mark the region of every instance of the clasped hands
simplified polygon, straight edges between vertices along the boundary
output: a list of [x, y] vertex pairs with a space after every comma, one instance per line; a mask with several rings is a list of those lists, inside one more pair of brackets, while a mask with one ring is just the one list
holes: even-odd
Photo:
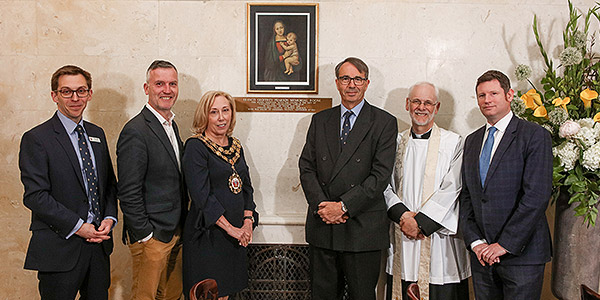
[[252, 226], [252, 220], [248, 219], [244, 219], [244, 223], [242, 227], [240, 228], [234, 227], [236, 226], [231, 226], [227, 233], [239, 241], [239, 245], [244, 246], [242, 247], [247, 247], [248, 245], [252, 240], [252, 233], [253, 235]]
[[326, 201], [322, 201], [318, 206], [317, 213], [323, 222], [327, 224], [344, 224], [349, 217], [342, 209], [342, 202]]
[[411, 211], [407, 211], [402, 214], [399, 223], [401, 230], [406, 237], [410, 240], [422, 240], [426, 237], [421, 233], [417, 223], [414, 217], [416, 213]]
[[473, 248], [479, 262], [484, 267], [486, 263], [491, 266], [495, 263], [499, 263], [501, 256], [507, 253], [507, 250], [503, 248], [500, 244], [494, 243], [490, 245], [486, 243], [482, 243], [474, 247]]
[[93, 243], [100, 243], [111, 238], [109, 235], [110, 232], [114, 223], [113, 219], [104, 219], [101, 223], [97, 230], [96, 230], [94, 225], [89, 223], [84, 223], [80, 228], [75, 234], [83, 238], [88, 242]]

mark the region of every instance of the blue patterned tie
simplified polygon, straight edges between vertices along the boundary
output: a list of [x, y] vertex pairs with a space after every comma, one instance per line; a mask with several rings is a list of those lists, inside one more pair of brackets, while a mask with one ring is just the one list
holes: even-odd
[[354, 115], [353, 114], [353, 112], [349, 110], [345, 112], [343, 116], [344, 118], [344, 122], [342, 127], [342, 131], [340, 139], [341, 141], [341, 145], [343, 146], [345, 145], [349, 134], [351, 129], [350, 128], [350, 116]]
[[494, 133], [498, 130], [493, 126], [489, 128], [489, 132], [481, 153], [479, 161], [480, 176], [482, 188], [484, 185], [485, 181], [489, 167], [492, 149], [494, 144]]
[[89, 149], [84, 135], [83, 129], [79, 124], [76, 128], [78, 135], [78, 141], [80, 154], [84, 170], [85, 176], [84, 180], [87, 180], [87, 189], [88, 196], [91, 201], [91, 207], [94, 217], [93, 221], [96, 225], [100, 225], [101, 221], [100, 216], [98, 190], [98, 182], [95, 170], [92, 161]]

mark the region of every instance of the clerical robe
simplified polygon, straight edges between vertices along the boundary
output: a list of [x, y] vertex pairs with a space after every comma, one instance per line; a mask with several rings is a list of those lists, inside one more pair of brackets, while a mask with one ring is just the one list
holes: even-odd
[[[392, 182], [384, 192], [385, 200], [389, 208], [401, 202], [411, 211], [423, 213], [442, 227], [431, 235], [430, 284], [442, 285], [449, 283], [457, 283], [471, 276], [469, 257], [464, 242], [458, 233], [459, 203], [458, 197], [461, 189], [461, 169], [463, 146], [462, 138], [457, 134], [440, 128], [440, 141], [438, 161], [435, 176], [435, 189], [433, 194], [422, 207], [422, 188], [429, 143], [429, 139], [416, 139], [409, 137], [406, 143], [406, 148], [402, 162], [403, 166], [402, 187], [402, 198], [396, 194], [394, 178], [392, 174]], [[389, 252], [386, 272], [392, 275], [394, 245], [397, 251], [401, 251], [401, 276], [403, 280], [416, 282], [418, 278], [419, 266], [419, 259], [422, 240], [409, 240], [403, 233], [401, 241], [393, 241]], [[397, 140], [400, 147], [402, 134], [410, 134], [409, 130], [399, 134]]]

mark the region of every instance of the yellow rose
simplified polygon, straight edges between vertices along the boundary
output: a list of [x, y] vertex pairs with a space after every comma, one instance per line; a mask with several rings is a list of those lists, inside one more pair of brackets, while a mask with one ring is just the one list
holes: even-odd
[[596, 122], [600, 122], [600, 112], [596, 114], [593, 118], [594, 121]]
[[541, 96], [537, 93], [535, 89], [530, 89], [530, 90], [521, 96], [521, 98], [524, 102], [526, 107], [530, 109], [534, 110], [540, 105], [542, 105]]
[[584, 104], [585, 109], [586, 108], [590, 108], [592, 100], [598, 98], [598, 93], [595, 91], [591, 90], [588, 88], [587, 88], [580, 93], [580, 97]]
[[547, 111], [545, 107], [543, 106], [538, 106], [535, 110], [533, 114], [536, 117], [547, 117]]

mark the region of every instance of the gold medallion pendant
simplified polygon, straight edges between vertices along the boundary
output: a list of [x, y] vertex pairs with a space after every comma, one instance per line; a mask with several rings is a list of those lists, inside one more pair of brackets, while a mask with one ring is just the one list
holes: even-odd
[[[232, 143], [231, 147], [227, 150], [212, 141], [205, 136], [201, 134], [195, 136], [205, 143], [205, 144], [211, 151], [224, 160], [230, 164], [233, 171], [232, 175], [228, 178], [228, 184], [231, 191], [235, 194], [239, 194], [242, 189], [242, 181], [236, 170], [234, 165], [240, 157], [241, 153], [241, 145], [238, 139], [232, 137]], [[233, 155], [233, 157], [229, 158], [225, 155]]]
[[235, 170], [234, 171], [231, 176], [230, 176], [228, 181], [230, 190], [235, 194], [239, 194], [242, 190], [242, 181], [240, 177]]

